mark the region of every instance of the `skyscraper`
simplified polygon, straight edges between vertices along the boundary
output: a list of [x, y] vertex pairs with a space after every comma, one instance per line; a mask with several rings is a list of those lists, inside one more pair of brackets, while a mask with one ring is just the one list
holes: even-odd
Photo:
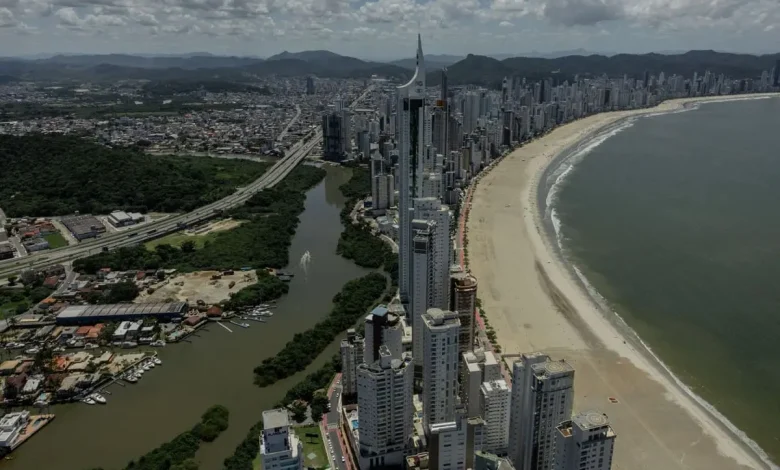
[[402, 301], [408, 302], [411, 289], [412, 241], [412, 200], [415, 196], [417, 167], [423, 155], [426, 138], [424, 134], [425, 130], [425, 68], [420, 36], [418, 35], [417, 61], [415, 73], [410, 81], [397, 89], [396, 113], [398, 126], [396, 130], [399, 154], [399, 288]]
[[403, 332], [404, 326], [400, 317], [390, 312], [388, 308], [383, 305], [378, 305], [365, 319], [365, 328], [364, 351], [363, 362], [371, 364], [380, 359], [379, 352], [382, 346], [386, 347], [393, 358], [401, 358], [403, 351]]
[[435, 221], [436, 227], [433, 250], [432, 280], [433, 284], [430, 296], [431, 301], [426, 308], [436, 307], [442, 309], [449, 309], [449, 272], [452, 249], [451, 234], [451, 214], [448, 206], [442, 204], [440, 199], [436, 197], [423, 197], [414, 199], [414, 218]]
[[359, 465], [362, 470], [374, 467], [383, 467], [402, 466], [404, 459], [404, 452], [413, 427], [412, 414], [413, 370], [412, 359], [409, 354], [404, 354], [400, 359], [392, 357], [390, 351], [385, 345], [379, 348], [379, 360], [369, 364], [361, 364], [358, 368], [358, 399], [359, 435], [358, 439], [359, 453]]
[[322, 133], [323, 137], [322, 150], [323, 159], [331, 161], [341, 161], [346, 157], [347, 151], [347, 146], [346, 135], [347, 131], [343, 113], [339, 112], [333, 112], [322, 117]]
[[610, 470], [613, 456], [616, 435], [610, 426], [607, 415], [598, 411], [588, 411], [580, 413], [556, 427], [556, 446], [555, 470], [578, 470], [582, 469], [605, 470]]
[[458, 380], [458, 337], [460, 324], [456, 313], [435, 308], [431, 308], [423, 316], [423, 407], [424, 413], [423, 422], [426, 429], [430, 429], [433, 424], [451, 422], [455, 420], [455, 408], [457, 396]]
[[415, 364], [419, 366], [423, 366], [423, 324], [422, 317], [432, 303], [432, 296], [434, 289], [434, 250], [437, 227], [435, 221], [425, 220], [415, 220], [412, 222], [413, 228], [412, 279], [410, 295], [409, 314], [412, 325], [413, 352]]
[[354, 329], [347, 330], [347, 338], [341, 341], [340, 348], [340, 352], [342, 367], [342, 391], [345, 396], [353, 397], [357, 394], [356, 381], [356, 373], [357, 365], [363, 362], [364, 350], [364, 342], [362, 337], [356, 333]]
[[461, 357], [465, 352], [473, 350], [476, 326], [475, 317], [477, 290], [477, 279], [469, 273], [461, 270], [456, 270], [450, 274], [450, 310], [458, 312], [461, 325], [459, 343], [460, 353]]
[[480, 388], [482, 417], [485, 422], [485, 426], [483, 442], [483, 450], [501, 455], [507, 451], [510, 414], [510, 392], [507, 386], [505, 379], [501, 378], [500, 379], [483, 383]]
[[287, 409], [282, 408], [271, 410], [267, 410], [262, 412], [263, 424], [263, 429], [260, 439], [260, 449], [262, 468], [269, 470], [302, 470], [304, 460], [302, 443], [291, 428]]
[[555, 436], [557, 425], [571, 418], [573, 402], [574, 369], [564, 361], [553, 361], [546, 355], [539, 353], [522, 355], [520, 360], [513, 364], [509, 449], [509, 456], [517, 470], [551, 470], [555, 460]]
[[312, 76], [308, 76], [306, 80], [306, 94], [309, 95], [314, 95], [315, 93], [315, 86], [314, 79]]

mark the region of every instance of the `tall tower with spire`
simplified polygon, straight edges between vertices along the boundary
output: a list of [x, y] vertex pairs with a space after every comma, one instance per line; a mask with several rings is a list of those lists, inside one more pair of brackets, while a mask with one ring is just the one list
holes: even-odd
[[417, 180], [418, 170], [422, 163], [425, 148], [426, 112], [425, 100], [426, 90], [425, 80], [426, 76], [425, 66], [420, 34], [418, 40], [415, 73], [409, 82], [397, 88], [397, 139], [399, 155], [399, 287], [402, 302], [408, 303], [411, 290], [412, 266], [412, 226], [413, 210], [412, 201], [418, 189]]

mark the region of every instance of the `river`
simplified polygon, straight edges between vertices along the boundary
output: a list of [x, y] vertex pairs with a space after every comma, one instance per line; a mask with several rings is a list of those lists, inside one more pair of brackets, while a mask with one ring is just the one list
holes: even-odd
[[[342, 229], [339, 216], [345, 200], [337, 188], [350, 178], [351, 170], [327, 165], [327, 178], [308, 192], [304, 210], [290, 249], [290, 265], [285, 269], [295, 274], [288, 294], [280, 300], [274, 316], [265, 324], [253, 323], [247, 330], [231, 325], [232, 334], [214, 323], [202, 330], [188, 342], [173, 344], [159, 350], [163, 365], [150, 371], [135, 385], [109, 387], [111, 393], [105, 406], [68, 405], [52, 407], [57, 418], [46, 428], [12, 454], [14, 459], [0, 463], [1, 470], [38, 470], [52, 468], [59, 470], [84, 470], [95, 467], [110, 469], [119, 468], [197, 423], [201, 414], [212, 404], [222, 404], [230, 409], [230, 427], [213, 443], [203, 445], [197, 457], [203, 469], [218, 469], [262, 413], [280, 400], [289, 388], [307, 374], [317, 369], [338, 350], [336, 341], [305, 371], [262, 390], [254, 385], [252, 371], [263, 359], [276, 353], [297, 333], [307, 329], [330, 312], [332, 298], [346, 282], [369, 272], [335, 254], [336, 246]], [[308, 250], [311, 260], [305, 272], [298, 261]]]

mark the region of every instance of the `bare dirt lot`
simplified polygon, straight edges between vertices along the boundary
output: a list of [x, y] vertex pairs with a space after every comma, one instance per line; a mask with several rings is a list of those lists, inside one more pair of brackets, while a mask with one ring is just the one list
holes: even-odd
[[[149, 302], [186, 301], [194, 303], [198, 300], [202, 300], [207, 304], [215, 304], [230, 297], [228, 295], [256, 282], [257, 278], [255, 271], [237, 271], [232, 275], [223, 275], [221, 279], [215, 280], [211, 278], [215, 275], [219, 275], [220, 271], [199, 271], [185, 274], [175, 274], [168, 278], [163, 284], [155, 286], [152, 295], [145, 292], [141, 293], [135, 301], [139, 303]], [[235, 282], [233, 288], [229, 287], [231, 282]]]

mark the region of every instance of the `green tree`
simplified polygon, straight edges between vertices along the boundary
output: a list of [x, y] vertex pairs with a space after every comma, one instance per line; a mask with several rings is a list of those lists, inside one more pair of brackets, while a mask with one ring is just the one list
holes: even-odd
[[297, 423], [301, 423], [306, 420], [306, 415], [307, 407], [304, 401], [295, 401], [290, 405], [290, 409], [293, 418]]
[[13, 275], [7, 278], [9, 287], [10, 286], [15, 286], [17, 280], [17, 276]]
[[181, 251], [184, 253], [193, 253], [195, 250], [195, 246], [196, 248], [195, 242], [192, 240], [185, 240], [181, 245]]

